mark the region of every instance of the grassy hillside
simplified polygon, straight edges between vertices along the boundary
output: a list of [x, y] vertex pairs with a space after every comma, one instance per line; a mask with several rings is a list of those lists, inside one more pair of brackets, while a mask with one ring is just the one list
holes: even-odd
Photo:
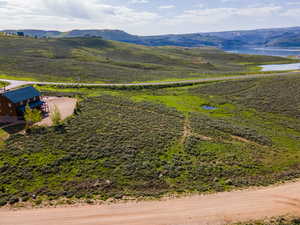
[[103, 40], [100, 38], [73, 38], [51, 39], [39, 39], [29, 38], [0, 36], [0, 77], [5, 78], [26, 79], [33, 79], [43, 81], [98, 82], [133, 82], [182, 79], [200, 77], [204, 74], [236, 73], [257, 70], [256, 65], [260, 64], [293, 62], [292, 60], [277, 57], [240, 55], [225, 53], [217, 49], [205, 48], [196, 48], [192, 49], [169, 47], [147, 47], [129, 44]]
[[[125, 91], [94, 89], [58, 89], [51, 87], [40, 87], [41, 91], [52, 92], [61, 92], [66, 95], [81, 94], [83, 98], [75, 115], [60, 127], [34, 129], [31, 134], [24, 135], [20, 134], [12, 135], [0, 149], [0, 196], [1, 204], [30, 200], [34, 194], [38, 197], [33, 201], [37, 204], [46, 199], [52, 201], [61, 197], [94, 199], [121, 198], [125, 196], [160, 196], [166, 193], [179, 192], [202, 192], [221, 191], [254, 185], [266, 185], [300, 176], [300, 118], [299, 77], [290, 76], [283, 78], [273, 78], [244, 81], [219, 82], [188, 87], [160, 89], [156, 90]], [[202, 106], [214, 106], [214, 110], [206, 110]], [[271, 87], [275, 87], [274, 92]], [[288, 100], [285, 104], [284, 99]]]

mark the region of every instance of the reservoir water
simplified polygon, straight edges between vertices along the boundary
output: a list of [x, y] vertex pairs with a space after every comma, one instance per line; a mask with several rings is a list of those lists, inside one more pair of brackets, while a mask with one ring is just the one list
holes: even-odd
[[265, 65], [261, 66], [262, 68], [261, 72], [262, 71], [279, 71], [296, 70], [300, 70], [300, 63], [296, 63], [292, 64], [279, 64], [269, 65]]
[[[249, 48], [242, 48], [240, 49], [224, 49], [224, 51], [233, 53], [242, 54], [266, 55], [273, 56], [279, 56], [283, 57], [292, 56], [298, 56], [300, 59], [300, 48]], [[266, 65], [262, 65], [262, 71], [282, 71], [295, 70], [299, 70], [300, 68], [300, 63], [295, 63], [291, 64], [282, 64]]]
[[244, 48], [240, 48], [242, 49], [224, 49], [224, 51], [229, 52], [241, 54], [252, 54], [261, 55], [280, 56], [284, 57], [291, 56], [299, 56], [300, 58], [300, 48], [260, 48], [248, 48], [250, 49]]

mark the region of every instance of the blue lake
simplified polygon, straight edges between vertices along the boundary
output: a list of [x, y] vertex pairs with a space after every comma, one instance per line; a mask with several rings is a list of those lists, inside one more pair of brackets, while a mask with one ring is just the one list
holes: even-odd
[[262, 71], [277, 71], [294, 70], [299, 70], [300, 68], [300, 63], [296, 63], [292, 64], [281, 64], [267, 65], [260, 66], [262, 67]]
[[286, 56], [300, 56], [300, 48], [243, 48], [241, 49], [224, 49], [224, 51], [233, 53], [244, 54], [265, 55], [276, 56], [288, 57]]
[[[298, 56], [300, 59], [300, 48], [242, 48], [240, 49], [224, 49], [224, 51], [233, 53], [242, 54], [267, 55], [274, 56], [288, 57], [286, 56]], [[280, 71], [295, 70], [299, 70], [300, 68], [300, 63], [296, 63], [292, 64], [287, 64], [267, 65], [262, 65], [262, 71]]]

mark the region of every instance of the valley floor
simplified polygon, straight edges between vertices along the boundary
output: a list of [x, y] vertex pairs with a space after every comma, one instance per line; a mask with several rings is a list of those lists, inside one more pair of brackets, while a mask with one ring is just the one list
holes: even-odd
[[300, 214], [300, 181], [293, 183], [289, 183], [278, 186], [241, 191], [227, 192], [215, 194], [189, 197], [157, 201], [123, 203], [107, 205], [87, 206], [83, 206], [67, 208], [49, 208], [13, 211], [12, 210], [0, 209], [0, 225], [70, 225], [140, 225], [217, 225], [230, 224], [235, 222], [246, 221], [254, 219], [263, 219], [267, 217], [279, 216], [292, 213], [294, 215]]

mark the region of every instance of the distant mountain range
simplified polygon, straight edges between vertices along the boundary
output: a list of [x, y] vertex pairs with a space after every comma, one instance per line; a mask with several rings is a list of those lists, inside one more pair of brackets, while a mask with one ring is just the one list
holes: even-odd
[[144, 36], [132, 35], [120, 30], [74, 30], [67, 32], [36, 30], [3, 30], [3, 32], [12, 32], [10, 33], [22, 32], [26, 35], [40, 37], [52, 37], [56, 38], [63, 37], [84, 37], [93, 36], [102, 37], [103, 39], [144, 45], [149, 46], [167, 46], [167, 45], [188, 47], [211, 46], [227, 49], [246, 47], [300, 47], [300, 27], [293, 27], [289, 28], [283, 28], [265, 29], [241, 31], [209, 32], [211, 33], [178, 34], [150, 36]]

